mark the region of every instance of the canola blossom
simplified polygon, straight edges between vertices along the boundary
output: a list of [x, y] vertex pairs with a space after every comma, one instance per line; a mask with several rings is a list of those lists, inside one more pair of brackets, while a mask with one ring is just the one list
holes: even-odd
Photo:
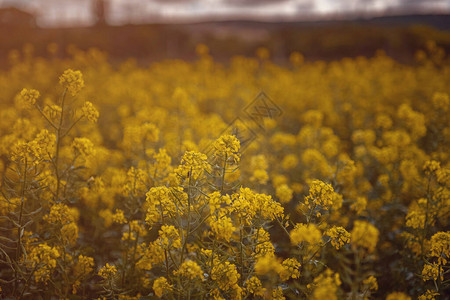
[[[223, 64], [213, 60], [207, 45], [198, 45], [196, 61], [163, 61], [143, 68], [130, 61], [115, 66], [109, 63], [106, 54], [98, 50], [74, 51], [69, 59], [16, 58], [8, 69], [0, 71], [0, 298], [127, 299], [440, 299], [450, 292], [450, 100], [450, 61], [436, 58], [439, 46], [429, 43], [414, 65], [403, 65], [384, 54], [327, 62], [306, 60], [300, 52], [291, 53], [289, 66], [272, 63], [269, 50], [260, 47], [255, 58], [238, 56]], [[272, 107], [254, 106], [261, 91], [270, 96]]]

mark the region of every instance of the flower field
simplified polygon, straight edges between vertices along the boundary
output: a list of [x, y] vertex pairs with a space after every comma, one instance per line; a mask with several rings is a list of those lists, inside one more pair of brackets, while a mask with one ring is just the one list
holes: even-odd
[[430, 41], [410, 65], [399, 64], [381, 51], [371, 58], [361, 57], [330, 62], [304, 60], [302, 53], [291, 53], [289, 66], [272, 63], [268, 50], [259, 48], [255, 57], [234, 56], [227, 64], [215, 62], [206, 45], [198, 45], [196, 61], [167, 60], [144, 67], [131, 60], [114, 67], [100, 50], [81, 51], [71, 47], [69, 59], [34, 57], [32, 46], [10, 53], [10, 68], [0, 71], [0, 299], [349, 299], [447, 299], [450, 292], [450, 60], [441, 48]]

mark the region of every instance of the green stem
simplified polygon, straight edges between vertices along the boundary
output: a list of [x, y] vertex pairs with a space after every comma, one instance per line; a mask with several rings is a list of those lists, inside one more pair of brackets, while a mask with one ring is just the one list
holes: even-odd
[[61, 138], [64, 138], [71, 130], [83, 117], [82, 115], [81, 117], [80, 117], [73, 123], [72, 124], [65, 132], [65, 133], [61, 135]]
[[431, 175], [429, 175], [427, 185], [427, 192], [426, 207], [425, 216], [424, 227], [422, 231], [421, 238], [421, 254], [423, 260], [424, 258], [424, 242], [426, 238], [427, 232], [427, 225], [429, 217], [429, 205], [431, 198], [430, 186], [431, 184]]
[[312, 217], [314, 211], [317, 206], [317, 205], [314, 201], [314, 206], [312, 207], [308, 216], [307, 217], [307, 225], [309, 225], [311, 221]]
[[[23, 215], [24, 199], [26, 187], [27, 174], [28, 162], [26, 157], [25, 156], [24, 174], [22, 186], [21, 191], [21, 201], [19, 214], [17, 232], [17, 238], [16, 257], [16, 261], [17, 263], [20, 259], [22, 247], [21, 237], [22, 233], [22, 223]], [[14, 270], [14, 289], [13, 294], [15, 293], [18, 283], [18, 275], [17, 266]]]
[[131, 263], [132, 267], [132, 269], [131, 273], [133, 274], [135, 269], [136, 259], [137, 246], [139, 237], [139, 232], [136, 233], [136, 238], [135, 238], [133, 254]]
[[187, 222], [187, 226], [186, 233], [184, 239], [180, 256], [180, 266], [183, 262], [184, 256], [184, 253], [189, 235], [190, 234], [191, 218], [191, 213], [190, 209], [191, 205], [191, 185], [192, 171], [192, 167], [189, 173], [188, 192], [188, 197], [187, 199], [188, 203]]
[[225, 152], [225, 157], [222, 171], [221, 186], [221, 195], [223, 192], [225, 180], [226, 167], [227, 161], [227, 155]]
[[355, 300], [357, 296], [359, 288], [360, 269], [360, 261], [359, 252], [355, 253], [354, 261], [356, 269], [356, 271], [354, 279], [352, 285], [352, 299]]
[[22, 299], [23, 295], [28, 287], [29, 283], [29, 282], [31, 279], [33, 275], [37, 268], [37, 264], [36, 264], [33, 270], [28, 277], [22, 290], [18, 299]]
[[41, 108], [40, 108], [37, 104], [36, 107], [40, 113], [46, 120], [51, 126], [52, 127], [56, 130], [57, 130], [57, 128], [55, 124], [49, 119], [48, 118], [44, 113]]
[[17, 233], [18, 235], [17, 245], [16, 254], [16, 261], [18, 261], [20, 257], [21, 253], [21, 246], [22, 248], [21, 239], [22, 224], [23, 214], [24, 198], [25, 194], [27, 177], [27, 169], [28, 167], [27, 158], [25, 158], [24, 174], [22, 187], [21, 192], [21, 201], [19, 214], [18, 225], [19, 225]]
[[124, 256], [125, 254], [124, 262], [122, 266], [122, 267], [121, 286], [124, 287], [125, 281], [126, 265], [127, 267], [128, 261], [128, 247], [130, 242], [131, 232], [131, 228], [129, 224], [128, 233], [127, 244], [126, 246]]
[[169, 280], [169, 265], [167, 253], [167, 250], [164, 251], [165, 260], [166, 274], [167, 280]]
[[61, 179], [60, 177], [58, 164], [59, 160], [59, 156], [61, 145], [61, 141], [63, 137], [62, 132], [61, 134], [63, 121], [64, 113], [64, 109], [65, 97], [67, 92], [67, 88], [65, 88], [63, 93], [61, 97], [61, 113], [58, 126], [57, 125], [56, 132], [56, 145], [55, 162], [54, 167], [55, 165], [55, 170], [57, 182], [56, 193], [55, 198], [55, 202], [57, 202], [59, 198], [60, 188]]
[[240, 273], [240, 285], [243, 286], [244, 267], [243, 260], [243, 239], [242, 224], [241, 217], [240, 220], [239, 228], [240, 242], [240, 266], [241, 264]]

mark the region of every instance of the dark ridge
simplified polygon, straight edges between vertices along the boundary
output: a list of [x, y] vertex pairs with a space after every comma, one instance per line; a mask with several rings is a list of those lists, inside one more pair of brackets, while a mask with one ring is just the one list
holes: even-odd
[[107, 52], [112, 63], [119, 63], [133, 56], [141, 65], [165, 59], [180, 59], [191, 60], [196, 59], [195, 46], [199, 43], [204, 43], [209, 46], [213, 57], [218, 61], [226, 62], [234, 55], [253, 56], [257, 48], [263, 46], [269, 48], [273, 60], [278, 63], [287, 63], [289, 55], [294, 51], [301, 51], [308, 60], [322, 60], [329, 61], [346, 57], [373, 56], [377, 50], [383, 50], [390, 56], [404, 63], [413, 63], [416, 50], [424, 49], [426, 41], [433, 40], [449, 54], [450, 48], [450, 15], [412, 15], [408, 16], [388, 16], [356, 19], [340, 21], [331, 20], [296, 22], [240, 21], [236, 20], [201, 22], [185, 24], [156, 24], [109, 26], [103, 23], [93, 27], [73, 28], [43, 28], [27, 25], [8, 25], [0, 24], [0, 68], [8, 67], [8, 55], [12, 49], [21, 50], [25, 43], [33, 44], [37, 56], [48, 57], [47, 46], [51, 43], [56, 43], [60, 49], [56, 56], [62, 58], [69, 56], [65, 50], [70, 44], [84, 50], [94, 47]]

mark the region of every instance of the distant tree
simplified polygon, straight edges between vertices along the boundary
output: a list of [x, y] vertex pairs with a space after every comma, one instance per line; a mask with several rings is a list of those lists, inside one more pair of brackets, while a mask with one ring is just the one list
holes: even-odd
[[96, 23], [98, 24], [96, 25], [102, 25], [106, 24], [106, 12], [105, 14], [107, 4], [105, 0], [93, 0], [94, 4], [93, 6], [95, 15], [96, 15], [97, 19]]
[[2, 26], [6, 28], [13, 27], [36, 27], [36, 20], [35, 16], [31, 13], [21, 10], [15, 7], [7, 7], [5, 8], [0, 8], [0, 27]]

